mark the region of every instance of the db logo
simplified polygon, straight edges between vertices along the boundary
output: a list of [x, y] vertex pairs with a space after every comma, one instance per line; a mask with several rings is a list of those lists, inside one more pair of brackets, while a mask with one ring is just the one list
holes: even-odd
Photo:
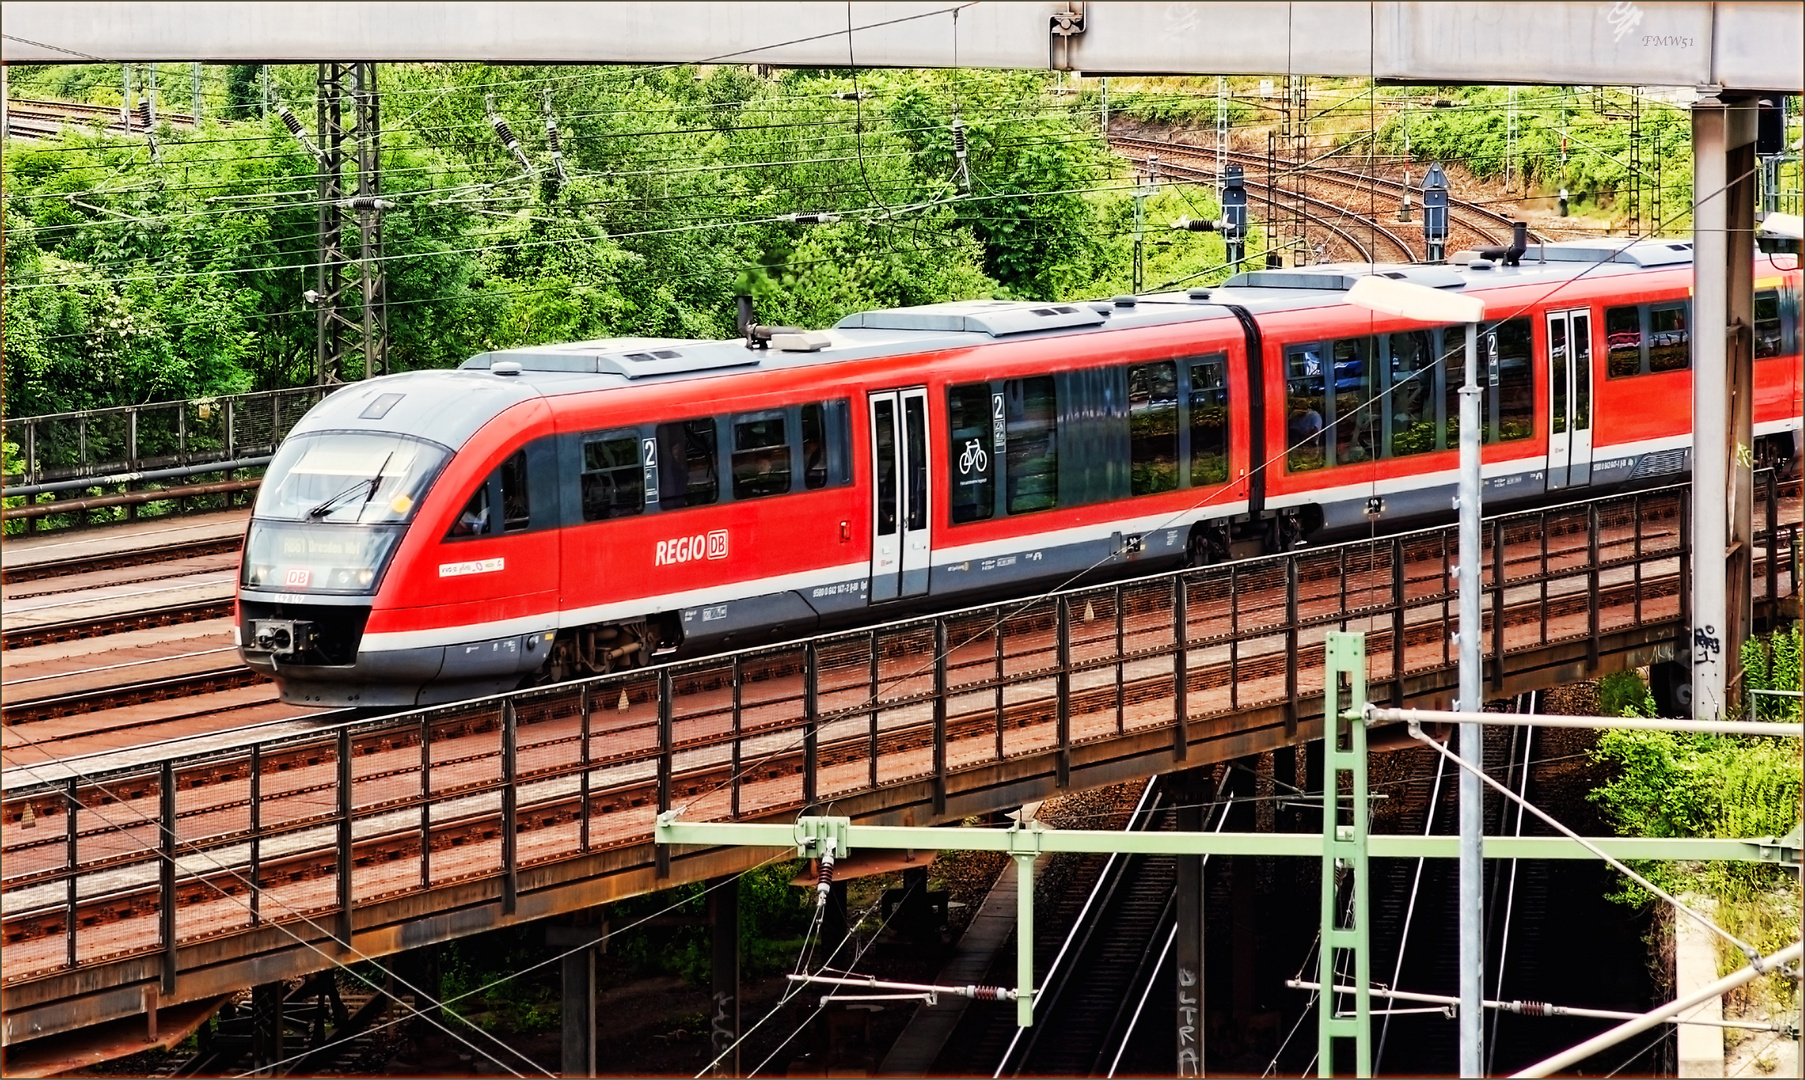
[[285, 580], [285, 586], [307, 587], [310, 583], [311, 570], [307, 568], [292, 568], [286, 571]]
[[700, 533], [671, 540], [660, 541], [656, 544], [654, 564], [658, 566], [679, 564], [705, 559], [725, 559], [729, 553], [729, 539], [727, 530], [716, 530], [705, 534]]

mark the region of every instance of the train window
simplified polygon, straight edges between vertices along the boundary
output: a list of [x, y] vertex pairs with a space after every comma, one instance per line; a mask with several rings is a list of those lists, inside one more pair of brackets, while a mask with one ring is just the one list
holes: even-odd
[[1783, 342], [1783, 325], [1780, 308], [1780, 298], [1778, 290], [1758, 290], [1754, 297], [1754, 335], [1753, 340], [1754, 356], [1759, 359], [1784, 355]]
[[1058, 500], [1057, 403], [1054, 379], [1049, 375], [1007, 380], [1005, 384], [1006, 470], [1006, 503], [1009, 514], [1023, 513], [1054, 508]]
[[1525, 317], [1502, 322], [1484, 336], [1487, 352], [1495, 349], [1495, 355], [1487, 355], [1488, 382], [1496, 388], [1490, 403], [1493, 410], [1487, 441], [1512, 441], [1531, 437], [1534, 432], [1534, 376], [1531, 323]]
[[903, 399], [905, 422], [904, 430], [908, 455], [906, 480], [908, 500], [906, 530], [915, 531], [927, 528], [928, 514], [928, 479], [926, 402], [924, 396], [908, 396]]
[[1781, 324], [1781, 337], [1780, 350], [1782, 355], [1797, 357], [1801, 354], [1801, 321], [1802, 315], [1800, 290], [1797, 284], [1789, 283], [1779, 291], [1778, 307]]
[[878, 536], [892, 536], [897, 534], [897, 520], [898, 492], [896, 480], [897, 464], [896, 418], [894, 404], [887, 395], [875, 401], [872, 416], [874, 469], [877, 506], [877, 518], [875, 531]]
[[1139, 495], [1175, 490], [1179, 485], [1179, 407], [1176, 363], [1166, 362], [1130, 366], [1126, 370], [1130, 437], [1130, 494]]
[[687, 421], [661, 424], [657, 428], [657, 442], [661, 465], [659, 472], [660, 502], [665, 509], [714, 504], [719, 496], [716, 426], [712, 417]]
[[583, 443], [583, 471], [581, 475], [581, 497], [583, 520], [590, 521], [636, 515], [643, 511], [645, 492], [644, 476], [639, 458], [639, 439], [633, 433], [620, 437], [588, 440]]
[[1333, 408], [1334, 446], [1334, 463], [1341, 464], [1369, 461], [1375, 456], [1376, 430], [1371, 356], [1372, 340], [1365, 338], [1336, 340], [1331, 347], [1334, 384]]
[[492, 535], [492, 525], [490, 506], [489, 484], [486, 480], [476, 490], [448, 532], [447, 539], [454, 539]]
[[1589, 314], [1576, 313], [1572, 316], [1574, 361], [1573, 404], [1575, 431], [1590, 429], [1590, 407], [1591, 377], [1590, 364], [1592, 343]]
[[[447, 540], [496, 535], [499, 531], [516, 532], [529, 528], [531, 521], [531, 505], [529, 495], [527, 453], [523, 448], [509, 457], [477, 488], [447, 533]], [[499, 530], [494, 510], [498, 499], [501, 509]]]
[[1326, 462], [1323, 446], [1323, 436], [1326, 384], [1321, 345], [1289, 346], [1285, 351], [1287, 386], [1286, 424], [1287, 464], [1289, 471], [1296, 472], [1321, 468]]
[[[1443, 392], [1444, 438], [1441, 446], [1446, 449], [1457, 448], [1460, 434], [1460, 390], [1466, 383], [1466, 353], [1465, 332], [1463, 328], [1451, 327], [1441, 331], [1441, 361]], [[1476, 372], [1483, 394], [1484, 374]], [[1481, 417], [1485, 412], [1483, 395], [1481, 399]]]
[[1190, 362], [1189, 418], [1191, 485], [1196, 486], [1222, 483], [1228, 479], [1227, 437], [1228, 433], [1228, 392], [1225, 376], [1225, 357], [1216, 356]]
[[[988, 382], [948, 387], [948, 399], [950, 520], [954, 524], [991, 518], [995, 509], [995, 481], [991, 391]], [[999, 412], [1002, 404], [999, 397], [996, 404]]]
[[1651, 305], [1649, 309], [1648, 368], [1649, 372], [1660, 372], [1686, 370], [1690, 368], [1689, 302]]
[[523, 449], [517, 452], [505, 461], [499, 470], [504, 529], [509, 532], [525, 530], [530, 524], [530, 506], [526, 455]]
[[791, 487], [791, 452], [786, 437], [784, 416], [780, 413], [736, 417], [733, 425], [732, 478], [734, 499], [748, 499], [787, 493]]
[[1567, 429], [1567, 390], [1568, 384], [1567, 361], [1568, 348], [1567, 335], [1567, 319], [1563, 316], [1551, 317], [1548, 323], [1551, 397], [1550, 420], [1550, 434], [1563, 434]]
[[800, 412], [804, 484], [807, 489], [825, 488], [828, 479], [826, 422], [824, 406], [819, 403], [802, 405]]
[[1389, 336], [1390, 364], [1390, 392], [1386, 400], [1389, 416], [1387, 453], [1391, 456], [1408, 456], [1436, 449], [1436, 370], [1431, 342], [1423, 332], [1393, 334]]
[[1609, 378], [1619, 378], [1643, 373], [1642, 348], [1643, 338], [1640, 308], [1636, 306], [1608, 307], [1605, 312], [1605, 330], [1607, 337], [1607, 374]]

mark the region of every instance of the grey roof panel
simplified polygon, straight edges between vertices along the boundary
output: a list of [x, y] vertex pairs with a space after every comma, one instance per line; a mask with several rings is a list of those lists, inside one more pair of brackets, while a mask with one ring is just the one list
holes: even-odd
[[[541, 388], [521, 379], [493, 375], [486, 372], [429, 370], [380, 377], [350, 384], [328, 395], [296, 424], [290, 434], [304, 434], [311, 431], [335, 430], [403, 432], [428, 438], [454, 448], [463, 446], [476, 431], [509, 406], [541, 396]], [[401, 394], [379, 419], [365, 419], [361, 415], [379, 395]]]
[[969, 300], [930, 305], [862, 312], [847, 316], [835, 324], [835, 329], [884, 329], [980, 333], [995, 337], [1031, 332], [1102, 325], [1108, 317], [1086, 304], [1047, 304], [1019, 301]]

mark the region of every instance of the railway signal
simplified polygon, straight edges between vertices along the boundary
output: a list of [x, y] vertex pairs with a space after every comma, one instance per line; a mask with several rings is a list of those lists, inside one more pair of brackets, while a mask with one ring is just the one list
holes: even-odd
[[1442, 262], [1445, 257], [1445, 246], [1448, 234], [1448, 217], [1449, 187], [1446, 176], [1439, 162], [1430, 164], [1422, 185], [1423, 229], [1427, 250], [1427, 262]]

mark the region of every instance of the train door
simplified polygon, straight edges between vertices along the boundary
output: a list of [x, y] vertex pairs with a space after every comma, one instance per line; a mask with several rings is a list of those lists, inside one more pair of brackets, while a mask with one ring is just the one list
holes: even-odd
[[924, 388], [880, 391], [869, 395], [873, 472], [873, 530], [870, 596], [873, 603], [926, 593], [928, 586], [930, 558], [929, 529], [930, 482], [927, 396]]
[[1592, 449], [1591, 413], [1590, 314], [1587, 308], [1547, 313], [1547, 341], [1550, 405], [1547, 488], [1552, 491], [1589, 484]]

